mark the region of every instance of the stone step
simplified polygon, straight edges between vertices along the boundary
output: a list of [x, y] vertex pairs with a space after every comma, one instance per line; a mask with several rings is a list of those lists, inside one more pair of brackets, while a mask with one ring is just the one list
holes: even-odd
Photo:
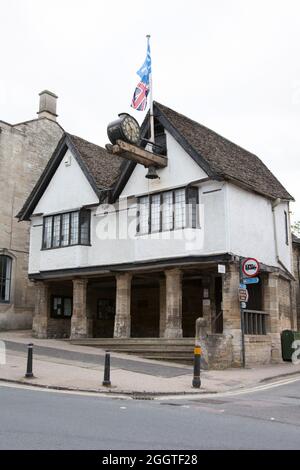
[[121, 353], [131, 354], [135, 354], [139, 355], [142, 354], [154, 354], [152, 355], [159, 354], [166, 355], [175, 354], [179, 356], [188, 355], [193, 355], [193, 349], [183, 349], [179, 350], [175, 348], [169, 349], [147, 348], [134, 348], [130, 349], [126, 348], [112, 348], [108, 351], [113, 351]]
[[85, 339], [70, 340], [71, 344], [81, 345], [96, 346], [111, 345], [115, 346], [122, 345], [157, 345], [161, 346], [166, 345], [174, 345], [178, 346], [185, 345], [187, 346], [194, 345], [194, 339], [192, 338], [173, 339], [157, 338], [83, 338]]
[[192, 338], [169, 339], [163, 338], [85, 338], [87, 339], [73, 340], [71, 342], [72, 344], [90, 346], [108, 350], [112, 352], [122, 353], [130, 355], [136, 355], [147, 359], [168, 361], [191, 365], [193, 362], [193, 355], [194, 339]]
[[151, 345], [121, 345], [105, 344], [107, 345], [102, 345], [92, 346], [95, 347], [100, 348], [108, 350], [123, 351], [129, 351], [127, 352], [136, 351], [154, 351], [171, 352], [173, 351], [184, 352], [188, 351], [193, 352], [193, 345], [171, 345], [167, 346]]

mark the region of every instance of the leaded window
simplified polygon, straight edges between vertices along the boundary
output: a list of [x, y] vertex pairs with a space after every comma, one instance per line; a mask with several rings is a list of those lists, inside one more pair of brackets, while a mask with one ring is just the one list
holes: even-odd
[[149, 200], [148, 196], [144, 197], [139, 198], [139, 223], [138, 230], [140, 234], [148, 233], [149, 229]]
[[49, 216], [44, 217], [43, 230], [43, 241], [42, 248], [44, 249], [64, 247], [81, 244], [82, 245], [90, 245], [90, 211], [85, 209], [83, 210]]
[[10, 299], [11, 282], [12, 260], [9, 256], [4, 255], [0, 255], [0, 303], [9, 303]]
[[189, 227], [196, 229], [199, 223], [198, 194], [198, 187], [188, 187], [145, 196], [139, 198], [138, 203], [138, 219], [137, 232], [141, 234], [152, 233], [177, 229], [181, 229]]
[[72, 315], [72, 297], [60, 296], [53, 296], [52, 298], [51, 313], [51, 317], [54, 318], [70, 318]]

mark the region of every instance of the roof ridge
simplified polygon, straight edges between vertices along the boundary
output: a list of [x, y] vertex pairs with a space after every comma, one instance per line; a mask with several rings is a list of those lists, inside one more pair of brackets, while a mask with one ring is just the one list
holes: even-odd
[[83, 138], [77, 135], [66, 132], [64, 133], [71, 138], [80, 139], [82, 141], [99, 148], [106, 151], [107, 153], [107, 150], [103, 147], [100, 145]]

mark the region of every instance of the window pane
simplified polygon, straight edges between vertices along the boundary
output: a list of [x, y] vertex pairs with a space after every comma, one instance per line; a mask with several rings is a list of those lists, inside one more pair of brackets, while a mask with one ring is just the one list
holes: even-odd
[[52, 217], [45, 217], [44, 222], [44, 233], [43, 248], [51, 248], [52, 230]]
[[60, 225], [61, 217], [62, 216], [58, 215], [53, 218], [53, 236], [52, 247], [59, 247], [60, 245]]
[[149, 229], [149, 198], [147, 197], [143, 197], [139, 199], [139, 232], [143, 234], [148, 233]]
[[62, 246], [66, 246], [69, 245], [69, 241], [70, 223], [70, 214], [63, 214], [62, 217], [62, 227], [61, 240], [61, 244]]
[[0, 256], [0, 302], [9, 302], [10, 298], [11, 273], [12, 261], [8, 256]]
[[79, 212], [75, 212], [71, 213], [71, 245], [78, 244], [79, 225]]
[[62, 314], [62, 298], [60, 297], [54, 297], [53, 300], [53, 311], [54, 315], [61, 316]]
[[81, 212], [80, 217], [80, 243], [86, 245], [90, 243], [89, 237], [90, 227], [90, 212], [91, 211], [85, 210]]
[[173, 194], [170, 190], [170, 192], [167, 192], [163, 193], [162, 218], [162, 230], [172, 230], [173, 228]]
[[160, 194], [151, 196], [151, 232], [158, 232], [160, 229]]
[[186, 215], [185, 208], [185, 189], [175, 190], [175, 197], [174, 218], [174, 222], [175, 228], [181, 228], [185, 227], [186, 223], [185, 222], [185, 213]]
[[64, 316], [69, 317], [71, 317], [72, 313], [72, 299], [70, 298], [64, 298]]
[[199, 211], [198, 204], [198, 188], [194, 187], [190, 187], [192, 188], [188, 188], [188, 197], [187, 204], [189, 227], [193, 228], [197, 228], [198, 218], [198, 209]]

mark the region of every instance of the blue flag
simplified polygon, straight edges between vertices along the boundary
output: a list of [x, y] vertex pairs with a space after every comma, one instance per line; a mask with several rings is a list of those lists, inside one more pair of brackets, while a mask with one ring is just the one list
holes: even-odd
[[150, 43], [149, 39], [148, 37], [147, 50], [147, 55], [145, 61], [141, 67], [137, 72], [137, 73], [141, 79], [141, 80], [144, 84], [149, 85], [149, 79], [151, 72], [151, 62]]

